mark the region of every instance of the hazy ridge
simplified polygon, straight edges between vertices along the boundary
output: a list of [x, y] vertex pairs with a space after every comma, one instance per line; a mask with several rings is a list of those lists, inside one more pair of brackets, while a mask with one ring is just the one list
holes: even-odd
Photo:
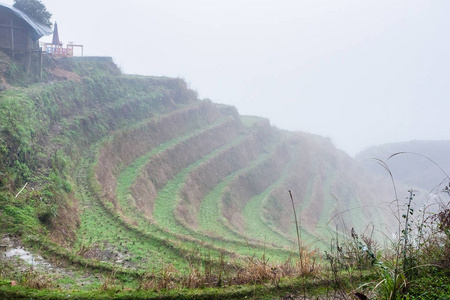
[[[375, 173], [381, 174], [386, 172], [372, 158], [382, 159], [387, 162], [396, 180], [411, 187], [424, 189], [431, 191], [437, 188], [440, 183], [447, 177], [445, 173], [450, 169], [450, 160], [448, 156], [450, 148], [450, 141], [412, 141], [406, 142], [392, 143], [370, 148], [356, 155], [355, 159], [359, 161]], [[403, 153], [392, 157], [395, 153]]]

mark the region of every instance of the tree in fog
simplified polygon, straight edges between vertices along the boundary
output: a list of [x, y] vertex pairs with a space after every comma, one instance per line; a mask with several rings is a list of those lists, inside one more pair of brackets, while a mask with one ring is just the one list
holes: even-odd
[[50, 21], [52, 14], [48, 12], [44, 4], [38, 0], [14, 0], [15, 3], [13, 5], [15, 8], [23, 12], [33, 19], [50, 27], [52, 27], [52, 23]]

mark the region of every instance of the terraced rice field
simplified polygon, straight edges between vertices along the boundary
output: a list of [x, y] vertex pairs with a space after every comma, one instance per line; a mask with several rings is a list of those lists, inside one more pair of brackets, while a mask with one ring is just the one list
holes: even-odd
[[[316, 236], [333, 231], [335, 225], [330, 222], [338, 208], [347, 209], [362, 205], [359, 192], [337, 180], [343, 171], [330, 166], [338, 164], [341, 158], [328, 155], [330, 147], [326, 140], [308, 135], [282, 131], [272, 127], [268, 121], [259, 117], [240, 116], [234, 108], [197, 99], [175, 80], [152, 78], [134, 78], [125, 76], [117, 81], [133, 82], [135, 89], [101, 92], [89, 96], [93, 99], [74, 107], [74, 115], [64, 115], [65, 130], [52, 130], [51, 140], [60, 143], [72, 144], [71, 139], [80, 139], [75, 148], [80, 158], [74, 173], [76, 179], [75, 194], [80, 206], [80, 225], [77, 231], [74, 252], [78, 255], [133, 269], [162, 268], [170, 264], [181, 270], [187, 270], [193, 265], [218, 264], [224, 255], [236, 264], [241, 258], [265, 257], [274, 262], [284, 262], [296, 255], [297, 241], [292, 209], [287, 191], [292, 189], [296, 201], [295, 206], [300, 217], [303, 245], [322, 247]], [[335, 196], [351, 196], [341, 206], [337, 205]], [[98, 105], [100, 96], [112, 98], [106, 105]], [[79, 91], [78, 96], [85, 99], [87, 92]], [[328, 162], [321, 159], [322, 154], [328, 156]]]
[[[295, 255], [296, 239], [291, 228], [281, 228], [265, 217], [271, 208], [267, 199], [285, 185], [295, 166], [295, 161], [303, 158], [284, 149], [286, 141], [283, 135], [275, 136], [267, 122], [258, 118], [246, 118], [242, 123], [240, 117], [202, 103], [196, 103], [187, 107], [181, 106], [166, 114], [151, 119], [100, 142], [93, 147], [93, 161], [85, 162], [85, 167], [96, 175], [92, 179], [95, 184], [80, 182], [80, 186], [98, 185], [103, 188], [103, 195], [110, 195], [99, 202], [86, 192], [79, 191], [85, 209], [80, 230], [78, 246], [94, 244], [105, 251], [121, 253], [118, 262], [125, 266], [139, 267], [144, 265], [158, 267], [171, 263], [180, 269], [188, 269], [186, 255], [201, 263], [206, 258], [217, 261], [223, 252], [231, 258], [268, 257], [274, 261], [285, 261]], [[169, 126], [170, 134], [161, 134], [161, 139], [153, 143], [153, 147], [143, 145], [135, 159], [123, 164], [124, 158], [115, 157], [121, 164], [109, 168], [113, 184], [102, 182], [101, 157], [111, 157], [116, 154], [106, 153], [118, 149], [110, 146], [132, 139], [138, 141], [150, 122], [154, 122], [154, 127], [164, 131], [163, 123], [178, 122], [170, 119], [176, 118], [177, 114], [190, 110], [199, 120], [189, 120], [194, 124], [176, 128]], [[312, 180], [306, 183], [308, 191], [301, 201], [302, 210], [309, 210], [316, 199], [312, 193], [313, 185]], [[330, 215], [328, 208], [317, 220], [318, 224], [326, 224]], [[330, 189], [334, 179], [328, 177], [325, 189]], [[147, 188], [151, 190], [147, 199], [141, 199]], [[313, 236], [309, 230], [302, 229], [303, 236]], [[241, 224], [234, 224], [233, 220], [243, 220]], [[193, 113], [196, 109], [207, 111]], [[213, 115], [205, 120], [205, 114]]]

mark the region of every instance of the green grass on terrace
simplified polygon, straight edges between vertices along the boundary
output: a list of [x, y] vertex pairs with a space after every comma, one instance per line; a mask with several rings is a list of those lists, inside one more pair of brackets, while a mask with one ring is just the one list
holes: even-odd
[[239, 143], [245, 138], [245, 135], [240, 135], [231, 142], [215, 150], [201, 159], [193, 163], [181, 171], [170, 181], [163, 188], [158, 194], [154, 208], [154, 217], [160, 226], [166, 228], [175, 233], [190, 235], [190, 232], [183, 226], [176, 221], [174, 214], [174, 210], [178, 201], [179, 193], [189, 173], [190, 172], [213, 157]]
[[172, 250], [158, 243], [157, 240], [144, 239], [139, 235], [125, 227], [120, 220], [111, 217], [101, 204], [94, 199], [87, 188], [87, 172], [91, 166], [91, 162], [84, 158], [81, 162], [76, 175], [78, 183], [78, 188], [76, 192], [77, 199], [80, 199], [81, 217], [81, 225], [78, 234], [78, 240], [74, 248], [80, 249], [83, 247], [91, 248], [96, 245], [101, 251], [108, 250], [123, 253], [128, 253], [126, 258], [131, 260], [134, 265], [148, 268], [152, 267], [156, 268], [160, 268], [170, 263], [180, 269], [184, 269], [188, 267], [187, 262]]
[[262, 257], [265, 251], [266, 255], [271, 257], [275, 260], [284, 260], [289, 257], [290, 252], [281, 250], [271, 249], [266, 249], [262, 247], [249, 246], [245, 243], [237, 243], [231, 240], [216, 239], [212, 237], [200, 234], [190, 229], [185, 227], [178, 222], [174, 214], [174, 210], [179, 200], [179, 192], [183, 185], [188, 174], [193, 170], [209, 159], [231, 147], [241, 142], [246, 137], [242, 135], [230, 143], [219, 148], [203, 158], [195, 162], [180, 172], [159, 192], [155, 203], [154, 216], [159, 225], [177, 234], [192, 236], [198, 239], [215, 245], [222, 248], [247, 256], [251, 256], [255, 255]]
[[116, 196], [121, 206], [122, 210], [125, 210], [129, 214], [136, 213], [136, 208], [127, 200], [131, 197], [130, 188], [145, 167], [145, 166], [152, 156], [156, 155], [178, 144], [182, 143], [199, 134], [207, 131], [215, 127], [217, 127], [223, 124], [227, 121], [226, 117], [207, 127], [204, 127], [180, 136], [165, 142], [135, 160], [121, 172], [117, 180]]
[[[208, 194], [202, 201], [199, 213], [199, 224], [198, 231], [208, 235], [215, 235], [230, 241], [238, 241], [246, 243], [250, 240], [254, 240], [252, 236], [247, 237], [227, 226], [228, 221], [224, 218], [220, 212], [221, 210], [221, 200], [226, 188], [230, 183], [233, 180], [237, 178], [241, 175], [261, 165], [270, 159], [271, 153], [266, 153], [259, 156], [246, 167], [235, 172], [229, 175]], [[261, 243], [265, 241], [262, 239]], [[272, 150], [273, 152], [275, 145]]]
[[247, 235], [263, 241], [266, 240], [276, 244], [292, 246], [292, 242], [282, 235], [271, 228], [267, 227], [265, 222], [263, 221], [262, 210], [265, 199], [271, 194], [274, 189], [287, 179], [289, 171], [292, 167], [295, 156], [293, 158], [289, 163], [278, 180], [271, 185], [262, 193], [251, 198], [245, 207], [243, 213], [246, 224], [245, 231]]
[[254, 125], [258, 122], [262, 120], [264, 120], [265, 119], [260, 117], [254, 116], [241, 116], [241, 119], [240, 117], [242, 124], [246, 127], [250, 127]]

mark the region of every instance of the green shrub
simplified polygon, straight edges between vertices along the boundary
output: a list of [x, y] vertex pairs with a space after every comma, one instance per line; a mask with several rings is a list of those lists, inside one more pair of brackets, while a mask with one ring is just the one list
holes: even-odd
[[69, 181], [65, 180], [63, 184], [63, 188], [65, 192], [66, 191], [68, 193], [72, 192], [72, 187]]
[[2, 219], [9, 220], [8, 231], [12, 232], [23, 233], [32, 233], [39, 229], [39, 226], [35, 211], [32, 206], [24, 205], [20, 206], [6, 205], [2, 210]]
[[29, 167], [24, 163], [22, 163], [17, 160], [15, 161], [14, 162], [14, 167], [13, 169], [15, 174], [16, 174], [19, 176], [20, 180], [19, 184], [22, 184], [26, 182], [32, 174], [32, 173]]
[[27, 84], [27, 76], [24, 65], [22, 64], [11, 63], [8, 67], [5, 73], [5, 76], [8, 82], [13, 85], [24, 86]]
[[42, 207], [37, 213], [38, 218], [40, 222], [47, 226], [51, 224], [51, 220], [56, 217], [58, 216], [58, 208], [56, 204], [52, 204], [54, 205], [47, 205]]
[[439, 271], [426, 275], [428, 276], [423, 276], [410, 282], [407, 295], [407, 298], [412, 299], [450, 299], [450, 274], [443, 271]]

